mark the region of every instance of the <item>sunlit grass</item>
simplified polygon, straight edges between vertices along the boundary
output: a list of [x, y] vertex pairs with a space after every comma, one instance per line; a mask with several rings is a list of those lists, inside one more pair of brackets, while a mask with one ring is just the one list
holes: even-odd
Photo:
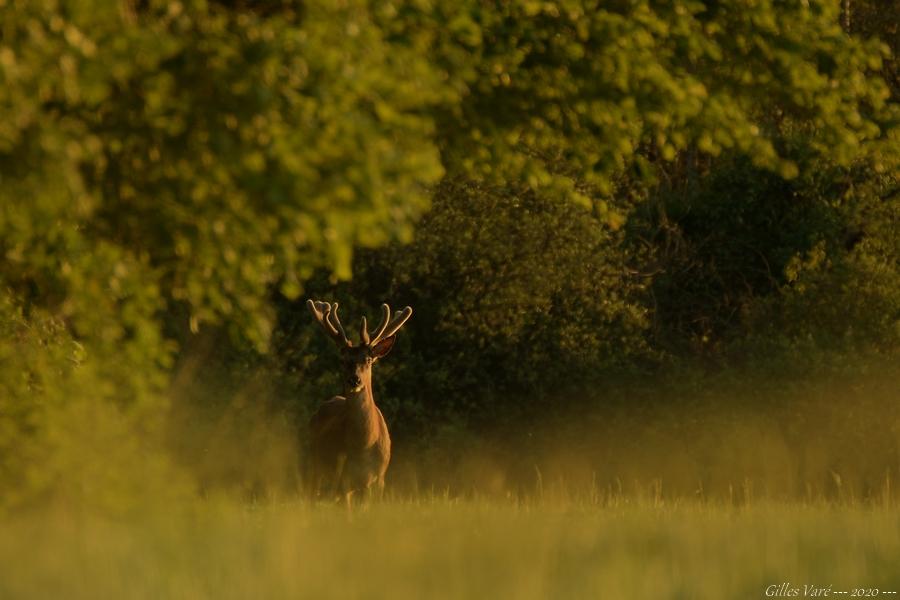
[[900, 512], [891, 507], [754, 503], [740, 507], [710, 504], [615, 500], [596, 504], [558, 501], [529, 504], [431, 498], [419, 501], [396, 501], [363, 507], [349, 514], [343, 508], [290, 501], [249, 505], [212, 502], [115, 519], [76, 515], [64, 511], [12, 518], [0, 528], [0, 598], [489, 598], [763, 598], [767, 587], [774, 584], [832, 586], [835, 591], [863, 587], [900, 592]]

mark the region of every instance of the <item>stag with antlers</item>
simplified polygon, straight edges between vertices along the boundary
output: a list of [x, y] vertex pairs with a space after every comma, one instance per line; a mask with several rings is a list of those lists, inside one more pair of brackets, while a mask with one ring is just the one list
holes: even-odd
[[338, 304], [308, 300], [307, 305], [316, 320], [325, 332], [337, 345], [340, 351], [343, 373], [343, 395], [334, 397], [323, 403], [310, 419], [310, 458], [309, 487], [313, 496], [327, 495], [341, 497], [349, 505], [353, 494], [357, 492], [368, 493], [374, 490], [380, 495], [384, 487], [384, 478], [391, 456], [391, 441], [386, 423], [374, 400], [372, 388], [372, 365], [389, 353], [395, 342], [397, 333], [412, 314], [410, 306], [393, 314], [387, 304], [382, 304], [382, 322], [370, 338], [365, 317], [361, 318], [360, 344], [354, 345], [348, 338], [338, 316]]

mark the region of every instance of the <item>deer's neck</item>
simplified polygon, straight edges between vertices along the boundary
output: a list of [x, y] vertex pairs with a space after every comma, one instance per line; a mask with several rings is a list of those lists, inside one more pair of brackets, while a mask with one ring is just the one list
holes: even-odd
[[357, 392], [350, 392], [346, 397], [351, 406], [358, 409], [363, 412], [371, 412], [375, 410], [374, 397], [372, 391], [372, 382], [370, 377], [364, 379], [362, 388]]
[[378, 441], [381, 435], [380, 425], [382, 418], [375, 404], [370, 379], [364, 385], [360, 391], [347, 396], [350, 409], [349, 419], [355, 440], [363, 447], [367, 448]]

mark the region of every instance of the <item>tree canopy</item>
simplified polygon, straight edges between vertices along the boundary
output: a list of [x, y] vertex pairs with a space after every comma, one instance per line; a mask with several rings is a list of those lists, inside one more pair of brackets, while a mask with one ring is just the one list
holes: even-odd
[[[426, 324], [446, 340], [417, 358], [426, 361], [473, 344], [513, 386], [527, 386], [552, 354], [582, 374], [626, 363], [634, 367], [688, 347], [715, 347], [776, 321], [799, 338], [846, 339], [838, 314], [815, 326], [801, 317], [827, 303], [851, 305], [856, 346], [894, 350], [899, 339], [897, 170], [900, 160], [896, 22], [866, 2], [855, 2], [853, 26], [842, 30], [839, 2], [517, 0], [513, 2], [385, 0], [227, 2], [210, 0], [8, 0], [0, 3], [0, 384], [0, 481], [13, 483], [0, 502], [58, 489], [71, 472], [102, 462], [90, 440], [96, 431], [143, 456], [164, 418], [174, 365], [184, 357], [185, 340], [203, 328], [221, 328], [262, 354], [280, 323], [291, 322], [290, 300], [352, 277], [366, 302], [385, 292], [417, 298]], [[495, 375], [470, 367], [466, 375], [479, 381]]]

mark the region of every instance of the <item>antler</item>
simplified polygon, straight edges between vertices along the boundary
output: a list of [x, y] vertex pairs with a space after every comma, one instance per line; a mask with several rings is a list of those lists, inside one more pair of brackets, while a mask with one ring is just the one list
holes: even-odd
[[330, 337], [340, 346], [352, 346], [351, 342], [347, 337], [338, 317], [338, 303], [331, 304], [327, 302], [314, 301], [310, 299], [306, 304], [316, 320]]
[[364, 319], [363, 320], [362, 329], [365, 333], [363, 341], [373, 347], [378, 342], [395, 334], [412, 315], [412, 309], [408, 306], [401, 310], [394, 313], [393, 318], [390, 317], [391, 313], [390, 308], [387, 304], [382, 304], [382, 320], [373, 338], [369, 342]]

